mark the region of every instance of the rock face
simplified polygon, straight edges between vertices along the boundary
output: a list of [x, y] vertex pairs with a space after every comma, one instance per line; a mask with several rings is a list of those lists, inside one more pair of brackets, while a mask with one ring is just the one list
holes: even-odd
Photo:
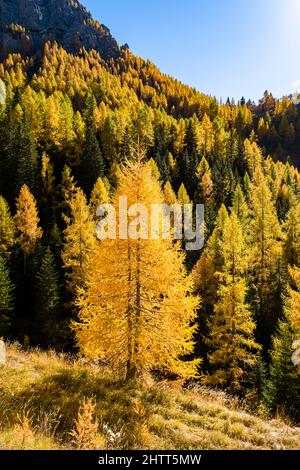
[[87, 10], [76, 0], [0, 0], [0, 61], [4, 60], [10, 52], [19, 52], [23, 55], [31, 56], [40, 54], [44, 43], [50, 40], [55, 40], [69, 52], [76, 53], [84, 46], [87, 50], [96, 49], [104, 59], [119, 56], [120, 47], [107, 28], [95, 21]]
[[0, 365], [5, 365], [6, 363], [6, 349], [5, 344], [3, 340], [0, 340]]

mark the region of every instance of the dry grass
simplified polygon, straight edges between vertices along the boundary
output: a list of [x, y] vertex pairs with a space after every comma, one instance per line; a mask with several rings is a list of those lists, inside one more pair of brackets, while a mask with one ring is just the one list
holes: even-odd
[[86, 364], [82, 361], [76, 362], [70, 357], [35, 350], [23, 351], [16, 345], [11, 345], [8, 349], [8, 365], [0, 367], [0, 449], [140, 449], [281, 449], [300, 449], [300, 429], [292, 426], [281, 419], [269, 420], [251, 415], [241, 404], [222, 393], [199, 387], [183, 391], [179, 384], [154, 383], [149, 379], [143, 385], [125, 384], [117, 380], [108, 371]]

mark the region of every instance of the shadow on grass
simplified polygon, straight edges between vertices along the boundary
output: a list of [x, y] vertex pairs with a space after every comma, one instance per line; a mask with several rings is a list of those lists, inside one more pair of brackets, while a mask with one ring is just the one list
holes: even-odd
[[139, 444], [139, 431], [150, 415], [153, 409], [153, 403], [158, 404], [165, 399], [160, 392], [143, 388], [134, 382], [127, 383], [108, 377], [97, 375], [83, 369], [73, 369], [63, 368], [57, 372], [47, 375], [33, 383], [28, 387], [16, 393], [4, 389], [0, 390], [0, 420], [3, 428], [16, 424], [19, 415], [24, 411], [29, 414], [34, 425], [39, 426], [39, 421], [43, 414], [54, 414], [59, 417], [59, 422], [56, 428], [56, 435], [63, 440], [67, 439], [77, 417], [79, 409], [85, 398], [93, 397], [96, 403], [95, 414], [101, 425], [106, 424], [115, 431], [122, 431], [125, 448], [133, 448]]

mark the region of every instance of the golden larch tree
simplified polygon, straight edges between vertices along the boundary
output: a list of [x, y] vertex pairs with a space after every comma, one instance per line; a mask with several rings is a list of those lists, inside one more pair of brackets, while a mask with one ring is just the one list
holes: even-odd
[[64, 232], [65, 241], [62, 256], [68, 284], [69, 290], [75, 294], [78, 287], [82, 286], [87, 260], [89, 255], [94, 250], [96, 241], [96, 235], [95, 224], [90, 212], [86, 197], [81, 189], [77, 189], [76, 193], [69, 202], [70, 217], [65, 217], [65, 221], [67, 226]]
[[33, 253], [39, 240], [41, 239], [43, 232], [39, 224], [40, 220], [39, 219], [36, 201], [34, 197], [27, 186], [23, 184], [16, 202], [16, 210], [15, 221], [17, 233], [17, 240], [24, 254], [24, 274], [26, 271], [26, 258]]
[[109, 193], [103, 180], [100, 176], [96, 182], [92, 191], [89, 204], [91, 214], [94, 219], [96, 219], [97, 208], [101, 205], [109, 202]]
[[[91, 254], [85, 274], [85, 284], [78, 297], [79, 317], [80, 321], [74, 324], [78, 344], [83, 354], [106, 362], [116, 369], [120, 375], [128, 379], [137, 377], [145, 371], [156, 369], [170, 371], [183, 377], [191, 377], [197, 374], [197, 360], [183, 360], [184, 356], [191, 354], [194, 348], [193, 336], [196, 328], [194, 322], [199, 299], [192, 295], [193, 285], [191, 276], [187, 275], [184, 261], [185, 257], [178, 244], [174, 244], [172, 240], [164, 240], [159, 236], [151, 240], [145, 223], [146, 214], [142, 220], [137, 220], [138, 214], [128, 217], [129, 229], [137, 236], [128, 236], [118, 217], [117, 222], [117, 236], [115, 240], [102, 240], [98, 242], [95, 252]], [[164, 199], [160, 184], [153, 174], [151, 165], [136, 161], [132, 161], [125, 166], [120, 174], [118, 187], [112, 202], [118, 214], [120, 210], [119, 196], [127, 196], [128, 207], [141, 203], [149, 213], [151, 205], [163, 203]]]

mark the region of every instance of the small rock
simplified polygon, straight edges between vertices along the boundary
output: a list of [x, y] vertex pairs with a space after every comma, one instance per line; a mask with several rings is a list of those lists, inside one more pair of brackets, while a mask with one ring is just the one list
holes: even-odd
[[3, 340], [0, 340], [0, 365], [5, 365], [6, 363], [6, 349], [5, 344]]

